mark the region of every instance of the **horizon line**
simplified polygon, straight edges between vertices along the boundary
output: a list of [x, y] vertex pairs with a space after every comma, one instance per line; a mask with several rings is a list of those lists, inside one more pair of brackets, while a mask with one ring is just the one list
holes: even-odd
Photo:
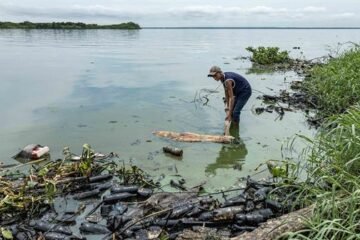
[[269, 27], [263, 26], [265, 27], [140, 27], [143, 29], [360, 29], [360, 25], [359, 27]]

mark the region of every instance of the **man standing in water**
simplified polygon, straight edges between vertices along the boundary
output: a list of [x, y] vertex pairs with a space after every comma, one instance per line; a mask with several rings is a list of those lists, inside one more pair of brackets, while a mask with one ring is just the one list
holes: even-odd
[[213, 77], [217, 81], [221, 81], [224, 87], [225, 93], [225, 102], [226, 106], [225, 108], [226, 116], [225, 121], [231, 122], [231, 125], [237, 128], [239, 127], [240, 115], [242, 109], [250, 97], [252, 93], [251, 87], [248, 81], [242, 76], [236, 73], [232, 72], [222, 72], [221, 68], [217, 66], [213, 66], [210, 70], [208, 77]]

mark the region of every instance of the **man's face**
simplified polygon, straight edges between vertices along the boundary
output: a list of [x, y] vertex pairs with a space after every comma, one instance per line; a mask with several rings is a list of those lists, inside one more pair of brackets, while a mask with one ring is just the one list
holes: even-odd
[[220, 80], [222, 76], [220, 72], [218, 72], [214, 75], [213, 76], [214, 80], [219, 81]]

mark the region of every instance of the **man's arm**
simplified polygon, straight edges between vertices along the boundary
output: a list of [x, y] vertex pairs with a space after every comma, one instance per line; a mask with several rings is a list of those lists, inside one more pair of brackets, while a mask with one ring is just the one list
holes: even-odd
[[227, 100], [227, 107], [230, 109], [227, 111], [226, 120], [227, 120], [231, 121], [232, 119], [231, 118], [234, 106], [234, 97], [232, 87], [232, 81], [228, 80], [230, 81], [225, 81], [225, 93]]

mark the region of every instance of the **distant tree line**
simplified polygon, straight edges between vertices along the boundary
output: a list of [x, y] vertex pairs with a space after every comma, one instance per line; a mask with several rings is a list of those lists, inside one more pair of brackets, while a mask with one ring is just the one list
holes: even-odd
[[118, 24], [106, 25], [91, 24], [87, 24], [80, 22], [62, 22], [40, 23], [35, 23], [27, 21], [23, 21], [25, 22], [16, 23], [12, 22], [0, 22], [0, 29], [130, 29], [141, 29], [140, 25], [137, 24], [133, 22], [122, 23]]

